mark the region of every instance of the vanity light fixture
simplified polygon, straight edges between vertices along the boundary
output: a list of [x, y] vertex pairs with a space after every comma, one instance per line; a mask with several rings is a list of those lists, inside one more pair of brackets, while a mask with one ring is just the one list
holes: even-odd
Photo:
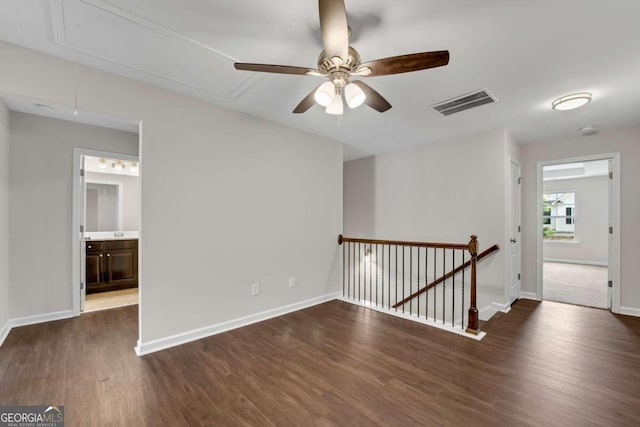
[[130, 161], [131, 169], [133, 172], [137, 172], [139, 170], [139, 166], [138, 162], [134, 161], [132, 161], [131, 163]]
[[105, 158], [100, 158], [98, 162], [100, 168], [105, 169], [107, 168], [107, 162]]
[[125, 169], [125, 165], [122, 161], [118, 160], [113, 163], [112, 164], [112, 168], [118, 171], [122, 171]]
[[563, 111], [576, 109], [581, 107], [591, 102], [592, 98], [592, 94], [587, 92], [582, 92], [564, 96], [556, 99], [552, 103], [552, 108], [555, 110], [561, 110]]

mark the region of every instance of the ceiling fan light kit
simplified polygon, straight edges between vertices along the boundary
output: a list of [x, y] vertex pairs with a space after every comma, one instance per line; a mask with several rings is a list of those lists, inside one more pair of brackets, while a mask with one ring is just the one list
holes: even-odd
[[314, 93], [314, 98], [317, 103], [322, 106], [325, 107], [329, 106], [336, 95], [335, 87], [332, 82], [328, 81], [318, 87], [318, 88]]
[[248, 71], [325, 77], [329, 79], [305, 97], [292, 112], [303, 113], [312, 107], [314, 102], [324, 107], [326, 114], [341, 115], [344, 109], [342, 95], [350, 109], [356, 108], [364, 103], [379, 112], [384, 112], [391, 108], [391, 104], [381, 95], [367, 84], [359, 80], [351, 80], [352, 77], [380, 76], [404, 73], [448, 65], [449, 59], [449, 51], [423, 52], [380, 59], [363, 63], [358, 52], [349, 45], [350, 30], [348, 26], [344, 0], [319, 0], [320, 27], [324, 48], [318, 57], [317, 69], [301, 67], [245, 63], [234, 63], [235, 69]]
[[366, 95], [360, 87], [353, 83], [349, 83], [344, 90], [345, 99], [349, 108], [353, 109], [358, 107], [364, 103], [366, 99]]
[[340, 94], [336, 94], [331, 101], [331, 103], [326, 107], [325, 111], [327, 114], [334, 115], [342, 115], [344, 110], [342, 98]]

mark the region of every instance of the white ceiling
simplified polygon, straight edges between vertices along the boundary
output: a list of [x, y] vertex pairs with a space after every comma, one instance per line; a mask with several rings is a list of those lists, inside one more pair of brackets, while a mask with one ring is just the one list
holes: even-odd
[[42, 116], [51, 118], [97, 126], [120, 130], [133, 133], [139, 133], [139, 124], [123, 119], [112, 117], [83, 110], [80, 110], [78, 115], [73, 114], [74, 108], [60, 105], [44, 104], [22, 98], [14, 97], [5, 97], [2, 98], [9, 109], [13, 111]]
[[[322, 80], [304, 76], [262, 75], [234, 70], [234, 60], [313, 67], [321, 47], [316, 0], [280, 0], [276, 2], [195, 0], [3, 0], [0, 4], [0, 39], [136, 79], [282, 124], [346, 142], [345, 158], [350, 159], [504, 127], [508, 128], [519, 142], [532, 142], [574, 133], [580, 128], [593, 125], [602, 130], [640, 124], [640, 2], [636, 0], [484, 0], [406, 0], [401, 2], [385, 0], [345, 0], [353, 35], [352, 44], [366, 60], [414, 52], [449, 49], [452, 59], [447, 67], [401, 75], [371, 78], [366, 81], [389, 100], [394, 107], [383, 115], [365, 107], [347, 111], [340, 120], [315, 107], [303, 115], [290, 114], [296, 104]], [[445, 118], [431, 109], [431, 105], [477, 89], [489, 89], [499, 102]], [[550, 102], [556, 97], [578, 91], [591, 91], [595, 101], [581, 109], [567, 112], [551, 111]]]

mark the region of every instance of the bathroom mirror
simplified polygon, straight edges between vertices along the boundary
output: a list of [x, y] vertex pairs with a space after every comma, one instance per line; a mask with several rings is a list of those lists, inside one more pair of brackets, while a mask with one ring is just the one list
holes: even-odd
[[86, 185], [86, 232], [96, 232], [121, 230], [122, 215], [121, 190], [120, 185], [116, 184], [112, 184], [89, 182]]

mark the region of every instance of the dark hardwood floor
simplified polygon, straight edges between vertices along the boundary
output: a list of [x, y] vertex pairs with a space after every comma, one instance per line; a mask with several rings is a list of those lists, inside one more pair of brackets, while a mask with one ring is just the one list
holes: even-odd
[[67, 425], [167, 426], [190, 425], [251, 425], [255, 426], [318, 425], [481, 425], [640, 426], [640, 319], [612, 315], [607, 311], [547, 302], [521, 301], [515, 304], [512, 311], [486, 324], [488, 336], [479, 342], [337, 301], [332, 302], [140, 358], [132, 352], [137, 338], [137, 306], [133, 306], [86, 314], [78, 318], [13, 329], [0, 351], [0, 404], [64, 404]]

